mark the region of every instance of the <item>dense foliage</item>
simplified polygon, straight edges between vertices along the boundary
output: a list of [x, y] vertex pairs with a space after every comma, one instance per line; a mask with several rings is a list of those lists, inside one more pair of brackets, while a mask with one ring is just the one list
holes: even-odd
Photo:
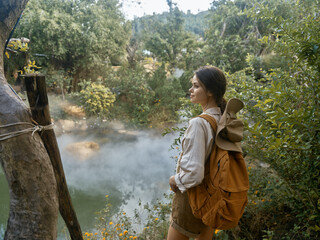
[[121, 119], [128, 122], [132, 122], [139, 125], [152, 127], [153, 126], [157, 126], [166, 125], [177, 121], [176, 111], [178, 110], [180, 105], [179, 98], [183, 96], [183, 92], [179, 80], [173, 77], [167, 78], [164, 65], [161, 65], [153, 74], [149, 73], [139, 66], [133, 69], [131, 68], [122, 68], [117, 71], [113, 71], [106, 80], [107, 85], [117, 93], [117, 108], [113, 110], [112, 115], [114, 118]]
[[[251, 186], [248, 206], [240, 224], [240, 229], [227, 232], [229, 239], [318, 239], [320, 234], [320, 157], [319, 115], [320, 81], [320, 34], [320, 0], [314, 0], [227, 0], [213, 1], [211, 10], [199, 16], [196, 29], [187, 18], [195, 17], [189, 13], [184, 15], [171, 1], [167, 1], [170, 11], [164, 14], [143, 17], [132, 22], [132, 35], [129, 25], [120, 12], [117, 0], [81, 1], [70, 0], [62, 1], [30, 1], [15, 34], [30, 38], [31, 55], [47, 74], [48, 85], [81, 94], [88, 114], [108, 118], [114, 118], [145, 126], [166, 125], [176, 122], [180, 114], [190, 117], [198, 113], [199, 109], [191, 106], [187, 96], [191, 77], [197, 68], [204, 65], [215, 65], [226, 71], [229, 83], [227, 97], [238, 97], [247, 104], [241, 114], [246, 123], [244, 147], [247, 155]], [[102, 94], [100, 100], [91, 92]], [[38, 54], [43, 54], [46, 58], [38, 58]], [[88, 85], [77, 84], [86, 81]], [[114, 108], [109, 108], [113, 102]], [[96, 103], [99, 108], [96, 112]]]
[[261, 50], [260, 44], [258, 40], [261, 36], [261, 28], [256, 22], [252, 21], [245, 15], [241, 14], [243, 10], [251, 6], [253, 6], [247, 1], [238, 1], [215, 1], [212, 10], [209, 29], [206, 33], [206, 37], [208, 44], [208, 51], [213, 54], [208, 56], [208, 61], [213, 63], [226, 70], [233, 72], [243, 68], [246, 66], [245, 59], [247, 53], [254, 53], [256, 56]]
[[152, 21], [144, 22], [145, 26], [143, 33], [145, 37], [145, 46], [146, 50], [150, 51], [153, 57], [157, 58], [159, 61], [164, 62], [169, 64], [169, 71], [170, 71], [177, 67], [181, 67], [179, 62], [183, 61], [183, 51], [186, 51], [189, 41], [194, 41], [193, 36], [189, 34], [184, 30], [183, 25], [183, 20], [181, 11], [176, 7], [170, 5], [170, 9], [169, 14], [166, 15], [166, 21], [162, 22]]
[[78, 95], [81, 103], [83, 107], [86, 112], [87, 116], [92, 116], [105, 117], [109, 112], [112, 107], [115, 100], [115, 94], [111, 92], [109, 88], [106, 87], [100, 83], [84, 82], [83, 84], [82, 82], [83, 88]]
[[[320, 183], [319, 179], [320, 173], [320, 162], [319, 113], [320, 87], [319, 78], [320, 74], [319, 61], [319, 49], [320, 39], [319, 32], [320, 28], [319, 1], [312, 1], [290, 2], [286, 1], [281, 6], [278, 2], [272, 7], [261, 4], [256, 5], [251, 11], [251, 16], [269, 21], [268, 26], [276, 32], [276, 40], [272, 44], [272, 48], [287, 59], [289, 70], [278, 69], [265, 74], [264, 84], [260, 85], [255, 84], [250, 89], [256, 90], [253, 99], [257, 102], [251, 110], [250, 121], [255, 124], [249, 127], [252, 134], [247, 143], [252, 146], [252, 154], [270, 165], [270, 166], [280, 178], [281, 184], [286, 190], [285, 201], [281, 200], [283, 213], [291, 214], [296, 217], [293, 221], [290, 217], [286, 224], [291, 223], [293, 227], [291, 233], [282, 234], [290, 238], [294, 237], [302, 239], [314, 239], [319, 236], [320, 208]], [[274, 14], [283, 6], [288, 10], [285, 17]], [[253, 135], [257, 137], [252, 139]]]
[[129, 39], [130, 33], [130, 25], [126, 22], [119, 9], [119, 4], [117, 0], [105, 0], [93, 1], [89, 0], [79, 1], [74, 0], [62, 1], [58, 0], [48, 1], [43, 0], [39, 1], [30, 0], [20, 22], [15, 34], [29, 38], [32, 44], [31, 53], [36, 57], [39, 64], [44, 65], [55, 70], [64, 70], [72, 79], [68, 86], [77, 91], [78, 87], [77, 84], [82, 80], [90, 80], [95, 81], [99, 75], [99, 72], [106, 66], [119, 63], [125, 52], [125, 47]]

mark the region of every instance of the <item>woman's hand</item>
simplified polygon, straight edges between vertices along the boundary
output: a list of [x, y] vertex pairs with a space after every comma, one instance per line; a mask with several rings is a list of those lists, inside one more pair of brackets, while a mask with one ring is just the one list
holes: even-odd
[[179, 189], [176, 184], [175, 180], [175, 176], [171, 176], [169, 179], [169, 184], [171, 188], [172, 191], [175, 192], [179, 191]]

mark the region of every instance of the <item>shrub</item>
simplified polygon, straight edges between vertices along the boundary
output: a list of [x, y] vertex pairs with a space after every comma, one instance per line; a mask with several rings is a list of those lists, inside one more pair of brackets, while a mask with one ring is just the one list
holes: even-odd
[[89, 116], [94, 116], [107, 117], [110, 109], [112, 107], [115, 100], [115, 94], [111, 92], [109, 88], [102, 85], [103, 84], [95, 83], [89, 83], [79, 92], [80, 101], [88, 117]]
[[148, 117], [153, 100], [154, 96], [154, 91], [149, 87], [147, 83], [148, 73], [144, 69], [137, 66], [134, 70], [126, 67], [122, 67], [116, 72], [112, 75], [106, 81], [107, 84], [111, 85], [115, 92], [117, 92], [116, 106], [113, 112], [114, 117], [120, 119], [129, 121], [139, 125], [144, 125], [148, 124]]
[[174, 122], [177, 120], [177, 116], [176, 112], [180, 106], [179, 98], [183, 95], [179, 81], [174, 78], [168, 78], [164, 65], [151, 72], [146, 70], [143, 66], [136, 65], [135, 68], [130, 68], [126, 66], [121, 67], [118, 71], [114, 72], [106, 79], [106, 83], [117, 93], [116, 107], [112, 111], [113, 117], [142, 126], [162, 125], [168, 123]]
[[[255, 82], [253, 75], [247, 75], [245, 70], [229, 76], [235, 88], [232, 94], [242, 99], [247, 104], [242, 112], [247, 128], [245, 140], [246, 152], [261, 163], [268, 164], [268, 171], [272, 171], [273, 175], [279, 179], [279, 184], [271, 186], [271, 191], [266, 195], [271, 196], [272, 192], [278, 192], [280, 197], [268, 204], [273, 205], [266, 209], [264, 203], [255, 212], [265, 216], [265, 221], [260, 231], [275, 231], [275, 238], [285, 237], [310, 238], [316, 237], [320, 229], [318, 224], [320, 217], [319, 210], [319, 155], [320, 143], [318, 134], [319, 128], [318, 124], [319, 116], [319, 88], [317, 88], [316, 73], [305, 65], [307, 71], [301, 72], [292, 67], [290, 73], [278, 70], [265, 74], [264, 82]], [[270, 212], [275, 212], [275, 218], [268, 218]], [[260, 190], [253, 184], [253, 191]], [[289, 216], [297, 216], [293, 221]], [[250, 179], [251, 184], [257, 180]], [[277, 191], [282, 188], [282, 194]], [[282, 227], [277, 227], [280, 222]], [[274, 221], [277, 225], [271, 225]], [[285, 232], [282, 228], [287, 228]]]
[[178, 79], [173, 77], [167, 77], [164, 64], [157, 69], [154, 73], [148, 80], [148, 84], [154, 92], [154, 96], [148, 120], [154, 125], [161, 125], [170, 123], [174, 123], [178, 120], [178, 116], [176, 113], [180, 108], [181, 104], [179, 98], [184, 95], [182, 90], [181, 85]]

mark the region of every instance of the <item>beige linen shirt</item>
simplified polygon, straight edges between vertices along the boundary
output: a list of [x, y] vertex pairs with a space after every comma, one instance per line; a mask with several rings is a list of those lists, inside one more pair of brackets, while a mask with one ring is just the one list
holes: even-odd
[[[184, 134], [182, 141], [182, 151], [178, 160], [176, 172], [175, 179], [177, 186], [182, 193], [188, 189], [195, 186], [200, 184], [204, 177], [204, 169], [206, 160], [209, 158], [212, 148], [214, 141], [214, 134], [209, 122], [202, 118], [197, 117], [189, 120], [189, 125], [187, 129]], [[207, 114], [215, 118], [217, 122], [221, 119], [221, 112], [219, 107], [214, 107], [206, 110], [203, 114]]]

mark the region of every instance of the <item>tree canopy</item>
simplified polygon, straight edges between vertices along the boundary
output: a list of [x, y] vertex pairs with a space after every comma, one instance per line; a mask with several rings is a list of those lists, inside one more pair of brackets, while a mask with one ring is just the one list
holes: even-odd
[[58, 0], [48, 1], [43, 0], [39, 1], [30, 0], [21, 20], [15, 35], [28, 37], [32, 43], [31, 54], [38, 56], [46, 56], [41, 59], [37, 58], [37, 62], [42, 65], [46, 65], [57, 70], [63, 69], [67, 75], [72, 76], [73, 80], [71, 85], [76, 91], [78, 82], [82, 79], [96, 79], [98, 70], [106, 65], [117, 65], [121, 62], [125, 52], [125, 47], [128, 42], [130, 35], [130, 25], [124, 18], [120, 10], [119, 2], [116, 0], [102, 0], [94, 1], [88, 0], [80, 1], [74, 0], [62, 1]]

